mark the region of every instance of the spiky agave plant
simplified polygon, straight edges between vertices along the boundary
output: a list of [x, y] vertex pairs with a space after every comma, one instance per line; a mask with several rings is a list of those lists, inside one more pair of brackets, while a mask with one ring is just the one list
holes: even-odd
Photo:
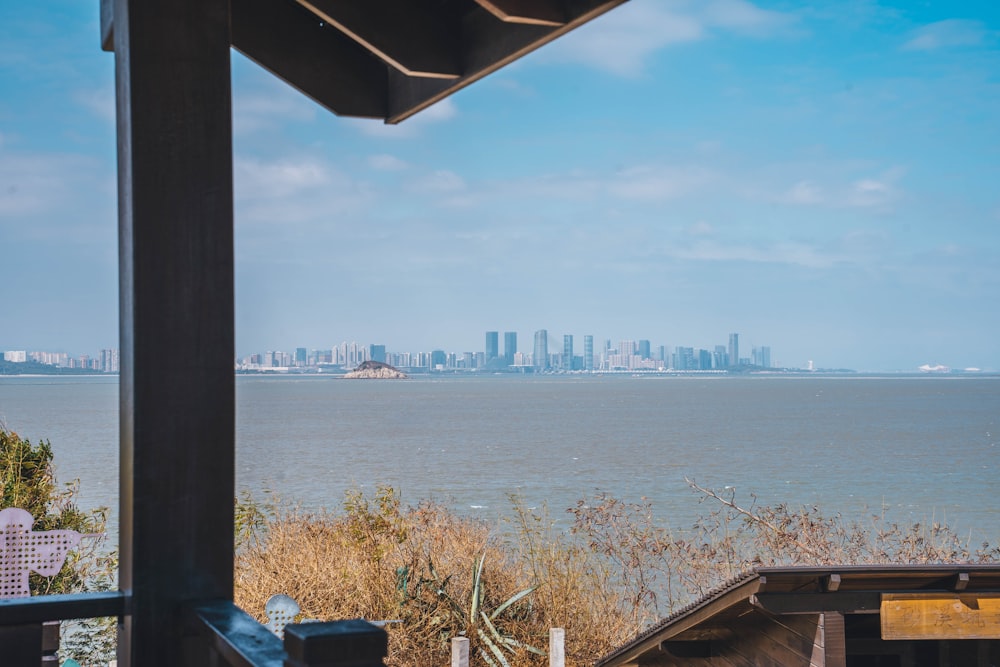
[[[403, 568], [399, 574], [399, 584], [404, 602], [413, 601], [431, 616], [433, 623], [442, 627], [442, 635], [445, 639], [454, 634], [463, 635], [475, 640], [475, 649], [489, 667], [511, 667], [509, 659], [519, 650], [527, 651], [544, 657], [546, 652], [519, 640], [504, 631], [498, 623], [502, 616], [516, 604], [533, 593], [538, 586], [532, 586], [514, 594], [490, 611], [483, 608], [486, 601], [483, 572], [486, 558], [485, 553], [474, 559], [468, 605], [463, 605], [449, 590], [451, 575], [441, 577], [434, 566], [432, 559], [428, 558], [428, 577], [421, 577], [413, 587], [412, 591], [408, 589], [408, 572]], [[433, 605], [434, 609], [427, 609], [428, 605]]]

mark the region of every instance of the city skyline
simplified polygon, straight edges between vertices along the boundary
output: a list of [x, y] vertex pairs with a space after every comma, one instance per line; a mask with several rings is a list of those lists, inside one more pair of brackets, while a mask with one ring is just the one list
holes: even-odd
[[[237, 54], [233, 54], [236, 350], [264, 350], [297, 340], [319, 347], [331, 338], [376, 341], [390, 349], [479, 349], [489, 328], [519, 332], [522, 353], [532, 353], [534, 331], [549, 323], [550, 344], [561, 350], [564, 334], [623, 340], [636, 335], [680, 345], [718, 340], [719, 332], [742, 331], [742, 345], [766, 340], [785, 365], [907, 371], [924, 364], [999, 369], [1000, 215], [1000, 124], [1000, 4], [963, 0], [945, 4], [871, 0], [780, 2], [776, 0], [633, 0], [398, 126], [332, 116]], [[43, 0], [0, 5], [0, 244], [6, 249], [0, 277], [5, 349], [68, 349], [95, 352], [117, 340], [118, 318], [114, 57], [99, 50], [99, 2]]]
[[[404, 368], [426, 368], [478, 370], [530, 369], [536, 372], [559, 371], [674, 370], [682, 371], [729, 370], [744, 368], [786, 370], [828, 370], [874, 372], [927, 372], [968, 371], [993, 373], [996, 369], [975, 367], [952, 368], [944, 364], [925, 363], [905, 369], [859, 369], [847, 366], [831, 367], [816, 364], [812, 358], [801, 364], [788, 364], [772, 353], [772, 346], [755, 343], [741, 346], [739, 332], [728, 333], [725, 344], [701, 343], [697, 346], [655, 344], [649, 339], [600, 339], [601, 347], [594, 347], [595, 335], [585, 334], [578, 348], [574, 334], [562, 334], [562, 346], [552, 351], [557, 342], [550, 342], [548, 329], [534, 330], [532, 353], [518, 352], [518, 331], [503, 331], [504, 349], [499, 348], [500, 330], [485, 331], [483, 350], [433, 348], [428, 350], [393, 349], [382, 343], [341, 342], [330, 346], [291, 347], [289, 352], [280, 346], [258, 351], [238, 353], [235, 361], [237, 370], [284, 368], [313, 368], [326, 365], [352, 368], [369, 359]], [[64, 351], [8, 350], [0, 349], [0, 359], [13, 363], [29, 361], [60, 367], [118, 372], [119, 352], [117, 348], [102, 348], [97, 355], [83, 354], [76, 357]]]

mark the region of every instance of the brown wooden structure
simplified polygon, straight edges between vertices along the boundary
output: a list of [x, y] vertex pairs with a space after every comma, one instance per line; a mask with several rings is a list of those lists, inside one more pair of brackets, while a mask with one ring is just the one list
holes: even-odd
[[670, 616], [599, 661], [598, 667], [654, 666], [661, 667], [730, 667], [768, 665], [795, 667], [987, 667], [1000, 664], [1000, 564], [986, 565], [925, 565], [762, 568], [726, 584], [695, 603]]
[[283, 644], [233, 605], [233, 518], [235, 435], [233, 202], [230, 51], [233, 47], [335, 113], [398, 122], [626, 0], [101, 0], [101, 43], [115, 57], [119, 187], [120, 379], [120, 592], [96, 595], [42, 598], [0, 603], [0, 626], [91, 616], [120, 616], [118, 667], [237, 665], [334, 664], [338, 655], [360, 660], [352, 641], [375, 648], [379, 643], [360, 630], [354, 640], [339, 627], [290, 630]]

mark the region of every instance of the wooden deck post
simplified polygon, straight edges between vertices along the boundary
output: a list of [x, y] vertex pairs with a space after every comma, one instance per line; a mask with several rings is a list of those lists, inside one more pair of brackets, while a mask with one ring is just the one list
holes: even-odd
[[113, 17], [116, 82], [119, 190], [120, 386], [120, 586], [132, 599], [119, 632], [118, 666], [145, 667], [210, 664], [209, 651], [194, 651], [180, 611], [197, 600], [233, 598], [234, 409], [233, 220], [229, 0], [107, 0]]
[[549, 639], [549, 663], [550, 667], [565, 667], [565, 628], [550, 628]]
[[470, 657], [469, 639], [466, 637], [456, 637], [451, 639], [451, 667], [469, 667]]

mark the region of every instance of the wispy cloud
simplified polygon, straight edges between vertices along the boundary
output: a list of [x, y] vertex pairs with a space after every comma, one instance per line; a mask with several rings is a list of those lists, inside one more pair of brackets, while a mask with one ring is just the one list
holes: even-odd
[[108, 86], [98, 90], [90, 89], [77, 91], [73, 96], [77, 103], [103, 121], [114, 123], [116, 119], [116, 109], [115, 92], [112, 86]]
[[398, 171], [405, 170], [408, 166], [407, 162], [395, 156], [388, 154], [378, 154], [368, 156], [367, 163], [370, 168], [380, 171]]
[[727, 244], [712, 240], [702, 240], [686, 246], [682, 245], [671, 246], [666, 252], [669, 257], [695, 261], [728, 262], [745, 262], [793, 265], [817, 269], [826, 269], [843, 262], [844, 258], [834, 254], [826, 253], [810, 245], [794, 242], [779, 242], [768, 245]]
[[355, 180], [328, 162], [314, 157], [287, 158], [271, 161], [243, 157], [236, 160], [234, 166], [234, 184], [238, 223], [250, 222], [271, 224], [304, 223], [318, 234], [324, 234], [337, 214], [360, 211], [375, 200], [370, 185]]
[[760, 8], [745, 0], [717, 0], [706, 3], [683, 0], [634, 0], [569, 35], [546, 49], [542, 57], [550, 61], [578, 63], [625, 77], [634, 77], [641, 74], [647, 61], [652, 54], [669, 46], [696, 42], [707, 38], [717, 31], [729, 32], [756, 37], [768, 37], [785, 31], [797, 21], [794, 15]]
[[466, 184], [463, 178], [453, 171], [441, 169], [433, 171], [420, 177], [409, 184], [409, 190], [416, 192], [435, 194], [452, 194], [466, 190]]
[[365, 135], [379, 138], [402, 139], [417, 136], [429, 125], [446, 122], [458, 115], [458, 109], [451, 97], [445, 99], [420, 112], [402, 123], [395, 125], [389, 125], [377, 120], [348, 118], [343, 121], [353, 126]]
[[911, 36], [902, 46], [902, 50], [931, 51], [955, 47], [974, 46], [981, 44], [985, 41], [990, 33], [984, 23], [976, 20], [954, 19], [949, 19], [926, 25], [914, 31]]
[[696, 191], [713, 179], [713, 175], [709, 170], [699, 167], [645, 166], [638, 166], [623, 171], [616, 175], [615, 180], [608, 185], [608, 191], [613, 195], [624, 199], [639, 200], [663, 200], [676, 198]]
[[802, 205], [814, 205], [823, 203], [825, 199], [822, 190], [814, 183], [810, 181], [799, 181], [786, 191], [780, 195], [778, 199], [783, 203]]

